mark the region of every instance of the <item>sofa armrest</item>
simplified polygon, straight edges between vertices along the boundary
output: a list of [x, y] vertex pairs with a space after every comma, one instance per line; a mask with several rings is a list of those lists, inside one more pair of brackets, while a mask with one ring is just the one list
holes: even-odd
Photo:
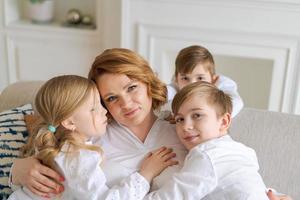
[[34, 98], [38, 90], [44, 82], [45, 81], [21, 81], [12, 84], [8, 86], [4, 89], [0, 95], [0, 112], [26, 104], [31, 103], [33, 106]]

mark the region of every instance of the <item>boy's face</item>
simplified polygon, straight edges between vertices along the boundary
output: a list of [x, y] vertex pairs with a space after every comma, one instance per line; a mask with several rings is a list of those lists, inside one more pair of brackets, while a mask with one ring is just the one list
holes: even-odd
[[218, 118], [214, 107], [208, 104], [205, 99], [200, 97], [196, 95], [194, 95], [187, 99], [181, 106], [178, 111], [178, 113], [175, 117], [176, 125], [176, 131], [179, 138], [185, 147], [189, 150], [201, 143], [205, 142], [205, 141], [225, 135], [230, 122], [230, 114], [226, 114]]
[[199, 81], [205, 81], [211, 83], [213, 83], [214, 79], [207, 69], [206, 70], [203, 64], [199, 63], [200, 64], [196, 65], [192, 72], [187, 74], [183, 73], [178, 73], [178, 75], [176, 77], [176, 82], [179, 89], [180, 90], [185, 86], [192, 83]]

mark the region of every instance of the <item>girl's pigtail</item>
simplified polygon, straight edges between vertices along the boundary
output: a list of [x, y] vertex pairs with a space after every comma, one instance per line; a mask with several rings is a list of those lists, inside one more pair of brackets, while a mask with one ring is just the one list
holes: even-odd
[[38, 132], [35, 139], [33, 147], [34, 147], [36, 156], [43, 164], [52, 168], [55, 168], [54, 159], [56, 157], [60, 150], [59, 145], [57, 139], [55, 135], [56, 130], [55, 126], [51, 125], [44, 125]]

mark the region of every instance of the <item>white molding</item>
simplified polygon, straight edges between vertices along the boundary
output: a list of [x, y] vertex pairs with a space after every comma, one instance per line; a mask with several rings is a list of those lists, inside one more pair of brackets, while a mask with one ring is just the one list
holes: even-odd
[[129, 27], [130, 20], [129, 22], [130, 14], [130, 0], [121, 0], [121, 47], [129, 47], [130, 43], [129, 45], [128, 39], [127, 41], [130, 25]]
[[297, 86], [296, 94], [297, 92], [296, 97], [295, 104], [294, 108], [295, 106], [294, 110], [295, 110], [294, 114], [296, 114], [300, 115], [300, 86], [299, 88], [300, 82], [300, 77], [299, 79], [300, 75], [300, 71], [298, 74], [298, 79], [297, 83], [296, 83], [298, 87]]
[[[259, 10], [279, 10], [289, 12], [295, 12], [300, 11], [300, 4], [299, 0], [208, 0], [155, 0], [151, 0], [152, 3], [164, 3], [181, 4], [186, 5], [190, 4], [191, 5], [219, 7], [230, 7], [251, 8], [255, 8]], [[147, 0], [131, 0], [131, 2], [150, 2]]]
[[16, 45], [13, 40], [8, 37], [7, 40], [7, 49], [8, 55], [7, 53], [8, 59], [8, 80], [9, 84], [13, 83], [19, 80], [18, 67], [19, 69], [18, 54], [18, 50]]
[[5, 88], [9, 81], [8, 78], [8, 72], [7, 55], [7, 51], [5, 38], [5, 34], [1, 33], [0, 34], [0, 53], [1, 57], [0, 62], [0, 93]]
[[[192, 43], [199, 42], [205, 46], [209, 46], [209, 48], [213, 53], [231, 56], [253, 57], [254, 58], [269, 59], [274, 61], [271, 87], [269, 101], [269, 110], [287, 112], [295, 112], [295, 95], [293, 95], [293, 90], [297, 80], [296, 72], [298, 66], [296, 61], [299, 50], [298, 38], [271, 35], [267, 34], [236, 32], [231, 31], [202, 29], [193, 27], [170, 26], [155, 24], [148, 24], [138, 23], [137, 44], [137, 51], [149, 60], [151, 64], [155, 63], [154, 66], [160, 69], [164, 68], [154, 61], [159, 60], [163, 61], [164, 52], [157, 52], [160, 48], [156, 45], [164, 45], [164, 42], [174, 43], [179, 42]], [[156, 50], [156, 58], [154, 58], [154, 49]]]
[[0, 0], [0, 14], [1, 12], [0, 17], [0, 29], [3, 29], [4, 27], [5, 17], [3, 13], [4, 13], [4, 1], [2, 0]]

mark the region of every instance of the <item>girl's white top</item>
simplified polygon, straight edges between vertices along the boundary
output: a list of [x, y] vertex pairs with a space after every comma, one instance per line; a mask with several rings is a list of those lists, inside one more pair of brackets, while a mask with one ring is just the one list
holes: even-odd
[[[106, 178], [101, 168], [102, 157], [98, 152], [82, 149], [77, 152], [69, 154], [62, 152], [59, 153], [55, 160], [60, 172], [65, 178], [64, 186], [65, 190], [60, 196], [54, 197], [51, 199], [73, 200], [77, 199], [84, 200], [135, 200], [142, 199], [148, 192], [150, 187], [147, 180], [137, 172], [132, 171], [132, 173], [125, 177], [113, 186], [110, 189], [106, 184]], [[36, 200], [45, 199], [31, 193], [27, 188], [20, 188], [9, 197], [10, 200]], [[62, 149], [66, 151], [67, 145], [65, 145]]]

